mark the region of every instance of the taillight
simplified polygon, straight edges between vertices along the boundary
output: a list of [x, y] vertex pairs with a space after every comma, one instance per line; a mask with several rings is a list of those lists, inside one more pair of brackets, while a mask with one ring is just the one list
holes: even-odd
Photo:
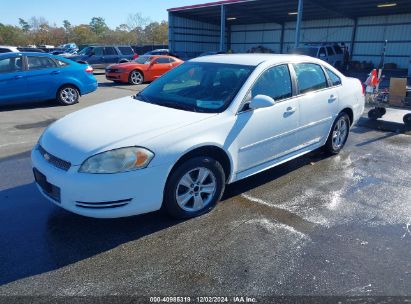
[[363, 83], [358, 79], [357, 80], [359, 81], [362, 88], [362, 95], [365, 96], [365, 87]]
[[89, 73], [93, 73], [94, 70], [93, 69], [91, 66], [87, 66], [87, 69], [86, 67], [85, 72]]
[[140, 56], [136, 53], [135, 53], [132, 58], [133, 60], [138, 58]]

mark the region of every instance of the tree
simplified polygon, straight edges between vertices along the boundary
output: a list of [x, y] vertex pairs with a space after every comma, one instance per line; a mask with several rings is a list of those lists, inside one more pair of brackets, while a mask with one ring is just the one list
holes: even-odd
[[152, 22], [145, 27], [144, 32], [146, 40], [145, 43], [152, 44], [167, 44], [168, 38], [168, 24], [165, 20], [160, 23], [156, 22]]
[[30, 26], [28, 22], [21, 18], [19, 18], [19, 22], [20, 26], [24, 32], [28, 32], [30, 30]]
[[67, 33], [69, 33], [72, 29], [72, 27], [71, 23], [67, 20], [63, 20], [63, 26], [66, 32]]
[[145, 17], [143, 17], [141, 13], [136, 13], [134, 14], [129, 14], [128, 18], [127, 19], [127, 25], [130, 31], [134, 33], [135, 38], [135, 42], [140, 45], [145, 43], [146, 40], [144, 36], [145, 36], [144, 30], [146, 26], [150, 23], [150, 19]]
[[93, 17], [90, 23], [90, 27], [93, 32], [98, 36], [99, 36], [105, 33], [109, 29], [105, 22], [105, 19], [101, 17]]
[[97, 38], [96, 34], [92, 31], [90, 26], [88, 25], [82, 24], [72, 28], [72, 36], [73, 42], [80, 45], [83, 44], [95, 43], [97, 39]]

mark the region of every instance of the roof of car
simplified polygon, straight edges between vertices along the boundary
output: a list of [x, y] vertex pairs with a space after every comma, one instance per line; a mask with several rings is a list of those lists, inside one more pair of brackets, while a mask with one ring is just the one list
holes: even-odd
[[256, 66], [264, 62], [278, 63], [302, 60], [303, 59], [312, 61], [316, 61], [316, 59], [311, 57], [302, 55], [284, 54], [257, 54], [222, 54], [206, 56], [199, 57], [189, 60], [192, 62], [208, 62], [212, 63], [235, 64], [240, 64], [245, 65]]
[[2, 53], [0, 54], [0, 58], [5, 57], [7, 57], [11, 55], [14, 56], [19, 56], [23, 55], [28, 56], [38, 55], [41, 56], [55, 56], [49, 53], [41, 52], [9, 52], [7, 53]]

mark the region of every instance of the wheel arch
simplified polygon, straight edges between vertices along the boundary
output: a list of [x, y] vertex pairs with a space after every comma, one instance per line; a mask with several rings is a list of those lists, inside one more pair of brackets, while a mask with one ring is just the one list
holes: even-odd
[[180, 165], [189, 159], [200, 156], [212, 157], [220, 163], [223, 169], [225, 174], [225, 178], [226, 182], [230, 180], [231, 175], [233, 166], [232, 161], [227, 152], [222, 148], [215, 145], [204, 145], [185, 152], [175, 163], [169, 173], [167, 179], [166, 186], [170, 177], [174, 170]]
[[143, 70], [139, 68], [134, 68], [130, 70], [128, 74], [128, 79], [133, 71], [137, 71], [141, 73], [143, 77], [144, 81], [145, 79], [144, 80], [145, 76], [145, 75]]
[[350, 126], [352, 126], [354, 122], [354, 113], [352, 109], [348, 107], [344, 108], [344, 109], [340, 111], [340, 115], [341, 113], [345, 113], [349, 116], [350, 122]]

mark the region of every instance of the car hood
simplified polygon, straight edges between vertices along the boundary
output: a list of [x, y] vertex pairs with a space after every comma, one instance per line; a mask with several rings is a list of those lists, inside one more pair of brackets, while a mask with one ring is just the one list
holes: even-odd
[[79, 165], [87, 158], [98, 153], [113, 149], [130, 146], [143, 146], [146, 141], [174, 130], [209, 118], [217, 114], [190, 112], [151, 104], [136, 100], [132, 97], [127, 97], [89, 107], [66, 116], [49, 126], [40, 139], [41, 146], [47, 151], [57, 157], [70, 162], [74, 165]]
[[141, 64], [134, 62], [126, 62], [124, 63], [114, 64], [107, 67], [107, 69], [127, 69], [125, 70], [139, 68], [144, 70], [145, 69], [148, 67], [148, 64]]

